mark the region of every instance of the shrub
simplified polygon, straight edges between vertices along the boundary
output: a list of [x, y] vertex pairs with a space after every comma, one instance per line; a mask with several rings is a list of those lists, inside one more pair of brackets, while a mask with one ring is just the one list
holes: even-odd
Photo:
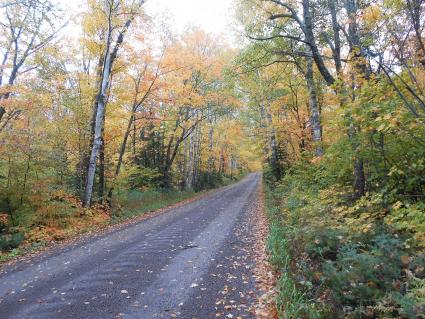
[[25, 237], [24, 234], [20, 233], [16, 233], [11, 235], [6, 235], [0, 236], [0, 250], [2, 251], [6, 251], [14, 249], [18, 247], [23, 241]]
[[398, 248], [399, 241], [387, 238], [377, 238], [370, 251], [364, 246], [360, 244], [349, 244], [342, 247], [339, 251], [336, 261], [326, 261], [323, 268], [326, 280], [326, 284], [332, 291], [333, 296], [339, 303], [354, 307], [358, 306], [373, 305], [376, 301], [384, 296], [388, 292], [394, 290], [393, 283], [399, 280], [401, 276], [401, 259], [402, 253]]
[[133, 167], [129, 169], [128, 176], [128, 181], [130, 189], [144, 189], [158, 186], [162, 177], [161, 172], [157, 169], [147, 168]]
[[8, 224], [8, 220], [9, 218], [8, 214], [0, 213], [0, 234], [5, 230]]
[[[308, 165], [303, 169], [304, 163], [291, 168], [288, 174], [279, 182], [266, 183], [266, 201], [269, 217], [271, 221], [269, 234], [268, 247], [271, 262], [277, 266], [281, 273], [278, 288], [277, 304], [280, 311], [280, 318], [387, 318], [423, 318], [425, 289], [425, 264], [421, 246], [423, 215], [423, 202], [390, 204], [395, 197], [386, 196], [375, 191], [354, 202], [347, 186], [336, 184], [332, 176], [327, 175], [325, 165]], [[324, 176], [326, 180], [322, 182], [316, 181]]]
[[341, 246], [345, 237], [345, 233], [343, 231], [339, 230], [324, 228], [321, 227], [315, 230], [311, 237], [311, 241], [306, 242], [306, 252], [310, 254], [314, 258], [322, 258], [326, 259], [335, 260]]

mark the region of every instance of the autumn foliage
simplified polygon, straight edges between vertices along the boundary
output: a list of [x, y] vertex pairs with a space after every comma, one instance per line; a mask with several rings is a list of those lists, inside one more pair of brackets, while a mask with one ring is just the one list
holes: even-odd
[[424, 1], [316, 1], [310, 0], [288, 1], [241, 1], [237, 2], [239, 20], [249, 41], [236, 60], [241, 86], [248, 102], [251, 127], [257, 132], [264, 151], [264, 175], [267, 181], [266, 194], [270, 221], [269, 251], [279, 277], [277, 303], [281, 318], [422, 318], [425, 309], [424, 292], [425, 189], [424, 184], [425, 127], [424, 88]]
[[188, 28], [182, 35], [171, 32], [171, 27], [156, 22], [144, 12], [144, 1], [86, 1], [74, 17], [49, 1], [23, 1], [3, 1], [0, 8], [1, 14], [0, 123], [0, 248], [5, 252], [20, 246], [35, 246], [69, 237], [75, 233], [110, 223], [116, 219], [159, 207], [154, 201], [166, 205], [186, 198], [194, 192], [228, 183], [249, 170], [259, 168], [254, 145], [248, 141], [246, 129], [235, 119], [242, 105], [228, 70], [236, 53], [222, 37], [210, 34], [196, 27]]

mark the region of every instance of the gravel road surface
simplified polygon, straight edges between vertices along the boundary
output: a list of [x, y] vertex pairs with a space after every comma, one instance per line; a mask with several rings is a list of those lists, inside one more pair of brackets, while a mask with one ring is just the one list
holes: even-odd
[[41, 255], [3, 268], [0, 274], [0, 318], [74, 318], [182, 318], [186, 319], [229, 318], [253, 318], [250, 309], [255, 296], [255, 283], [250, 270], [253, 264], [248, 252], [252, 236], [250, 232], [256, 213], [250, 208], [257, 199], [261, 174], [251, 174], [238, 183], [222, 188], [181, 207], [172, 209], [152, 218], [97, 236], [86, 237], [66, 246]]

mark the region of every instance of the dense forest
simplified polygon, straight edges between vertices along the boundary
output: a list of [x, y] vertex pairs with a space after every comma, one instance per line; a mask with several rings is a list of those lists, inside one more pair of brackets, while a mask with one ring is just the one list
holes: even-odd
[[[1, 7], [1, 48], [0, 91], [0, 190], [1, 231], [8, 235], [1, 237], [2, 249], [15, 248], [24, 238], [31, 243], [65, 237], [67, 232], [118, 217], [130, 206], [134, 210], [160, 202], [167, 203], [187, 197], [191, 192], [213, 187], [226, 183], [259, 165], [249, 150], [257, 147], [246, 139], [245, 129], [236, 119], [241, 108], [234, 82], [226, 73], [236, 53], [221, 38], [194, 27], [188, 28], [184, 34], [172, 34], [170, 26], [157, 24], [143, 12], [144, 1], [87, 1], [79, 15], [73, 18], [50, 1], [28, 0], [24, 1], [3, 1]], [[64, 32], [71, 24], [72, 30]]]
[[291, 1], [281, 0], [251, 1], [238, 1], [238, 17], [248, 41], [235, 61], [249, 112], [257, 119], [255, 129], [262, 133], [265, 158], [264, 174], [270, 225], [269, 249], [272, 261], [280, 271], [277, 304], [281, 318], [424, 318], [425, 308], [424, 251], [425, 237], [425, 168], [424, 164], [425, 146], [425, 73], [424, 18], [425, 2], [420, 0], [395, 1], [331, 0], [318, 1], [308, 0]]
[[146, 14], [144, 0], [86, 0], [78, 16], [72, 17], [57, 4], [47, 0], [2, 0], [0, 6], [0, 237], [1, 258], [5, 259], [73, 235], [191, 197], [197, 192], [227, 184], [242, 177], [245, 173], [262, 170], [269, 223], [268, 248], [271, 262], [279, 278], [276, 305], [280, 318], [424, 318], [425, 305], [425, 3], [421, 0], [234, 0], [234, 23], [239, 34], [237, 45], [224, 35], [215, 35], [192, 25], [179, 34], [170, 25]]

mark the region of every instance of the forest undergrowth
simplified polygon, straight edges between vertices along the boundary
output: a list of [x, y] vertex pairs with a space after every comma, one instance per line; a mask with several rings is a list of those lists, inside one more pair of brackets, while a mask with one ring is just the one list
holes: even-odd
[[[328, 165], [324, 164], [313, 166], [309, 163], [300, 163], [287, 172], [281, 181], [277, 182], [266, 174], [265, 179], [266, 202], [268, 215], [271, 222], [268, 244], [271, 261], [279, 273], [277, 304], [281, 318], [424, 318], [425, 303], [424, 238], [424, 206], [423, 202], [411, 203], [397, 201], [389, 205], [379, 192], [370, 193], [356, 201], [350, 195], [350, 188], [339, 185], [330, 180], [323, 180]], [[418, 216], [417, 211], [423, 212]]]

